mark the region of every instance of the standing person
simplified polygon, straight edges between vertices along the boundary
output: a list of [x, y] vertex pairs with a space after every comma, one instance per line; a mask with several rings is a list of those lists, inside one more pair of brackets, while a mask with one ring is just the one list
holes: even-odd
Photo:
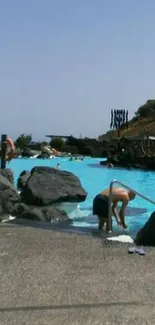
[[[128, 206], [129, 201], [133, 200], [136, 196], [134, 192], [130, 190], [128, 191], [122, 188], [113, 188], [112, 191], [112, 212], [116, 220], [118, 227], [122, 227], [126, 230], [127, 226], [125, 222], [125, 211], [127, 204]], [[108, 220], [109, 202], [110, 188], [106, 189], [102, 192], [95, 196], [94, 200], [93, 201], [93, 214], [98, 216], [99, 222], [99, 230], [102, 230], [106, 222], [106, 228], [107, 230]], [[117, 207], [117, 206], [118, 202], [122, 202], [121, 208], [118, 214]]]

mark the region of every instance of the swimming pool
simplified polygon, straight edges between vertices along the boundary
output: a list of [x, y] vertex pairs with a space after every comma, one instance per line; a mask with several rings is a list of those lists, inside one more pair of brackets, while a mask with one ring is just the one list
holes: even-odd
[[[87, 200], [79, 204], [79, 208], [74, 211], [70, 216], [74, 221], [74, 225], [78, 227], [86, 227], [97, 228], [97, 218], [92, 215], [92, 204], [94, 196], [105, 188], [109, 186], [111, 180], [116, 179], [145, 195], [155, 201], [154, 187], [155, 181], [155, 173], [151, 171], [132, 170], [128, 170], [120, 168], [107, 168], [99, 165], [100, 159], [86, 158], [82, 161], [69, 161], [69, 158], [59, 158], [43, 160], [39, 159], [23, 159], [14, 159], [6, 166], [14, 171], [15, 182], [22, 170], [31, 170], [35, 166], [48, 166], [55, 167], [57, 163], [60, 163], [60, 168], [71, 172], [79, 177], [83, 186], [88, 193]], [[127, 211], [126, 221], [129, 226], [129, 232], [133, 237], [137, 231], [146, 221], [150, 215], [155, 210], [155, 206], [137, 196], [135, 200], [129, 203], [129, 208]], [[113, 227], [116, 228], [115, 222]]]

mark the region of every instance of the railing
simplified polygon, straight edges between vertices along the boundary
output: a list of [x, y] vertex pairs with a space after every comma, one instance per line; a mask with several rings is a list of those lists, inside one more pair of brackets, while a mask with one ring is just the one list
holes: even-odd
[[111, 232], [112, 230], [112, 192], [113, 184], [116, 183], [122, 186], [127, 189], [132, 191], [137, 195], [149, 202], [153, 204], [155, 204], [155, 201], [152, 200], [140, 193], [136, 191], [119, 181], [115, 180], [111, 181], [109, 188], [109, 200], [108, 217], [108, 231]]

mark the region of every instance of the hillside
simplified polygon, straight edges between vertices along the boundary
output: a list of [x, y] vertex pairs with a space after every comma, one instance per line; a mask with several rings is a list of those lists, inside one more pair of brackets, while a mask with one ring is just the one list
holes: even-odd
[[[121, 132], [121, 137], [138, 136], [142, 136], [146, 133], [150, 135], [155, 136], [155, 100], [148, 100], [144, 105], [140, 106], [135, 114], [135, 117], [129, 121], [127, 129], [122, 129]], [[100, 136], [99, 137], [100, 140], [111, 139], [109, 138], [117, 137], [117, 131], [113, 131], [111, 130], [106, 133]]]
[[[124, 136], [137, 136], [146, 134], [147, 130], [150, 136], [151, 135], [155, 136], [155, 118], [153, 117], [148, 117], [146, 118], [140, 118], [137, 120], [129, 121], [128, 129], [122, 129], [121, 132], [121, 137]], [[98, 138], [103, 139], [117, 137], [117, 131], [108, 131], [108, 132]]]

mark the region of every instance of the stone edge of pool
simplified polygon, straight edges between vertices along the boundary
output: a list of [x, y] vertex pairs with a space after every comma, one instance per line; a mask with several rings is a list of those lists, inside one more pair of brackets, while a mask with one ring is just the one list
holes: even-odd
[[57, 224], [56, 223], [50, 224], [46, 222], [29, 220], [23, 219], [17, 219], [13, 217], [10, 216], [8, 220], [5, 220], [0, 224], [5, 226], [5, 227], [9, 226], [16, 227], [27, 227], [46, 230], [51, 231], [55, 231], [67, 233], [71, 235], [74, 234], [84, 236], [89, 236], [102, 239], [108, 244], [114, 244], [118, 243], [127, 244], [133, 244], [134, 240], [129, 234], [124, 231], [118, 233], [116, 231], [109, 233], [104, 232], [100, 233], [97, 229], [93, 229], [88, 227], [78, 227], [70, 225], [62, 224], [61, 223]]

